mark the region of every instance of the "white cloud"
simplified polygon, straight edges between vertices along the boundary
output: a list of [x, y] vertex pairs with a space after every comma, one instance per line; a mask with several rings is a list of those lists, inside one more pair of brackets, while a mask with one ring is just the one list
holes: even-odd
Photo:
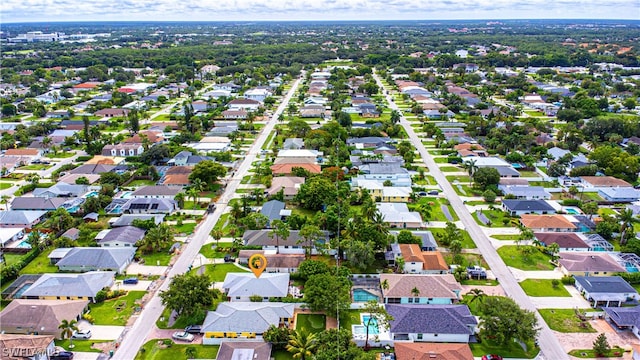
[[103, 20], [137, 20], [152, 21], [175, 20], [322, 20], [345, 19], [363, 20], [374, 19], [433, 19], [540, 18], [590, 18], [637, 19], [640, 14], [640, 3], [636, 0], [530, 0], [524, 1], [502, 0], [330, 0], [135, 0], [114, 1], [101, 0], [3, 0], [0, 4], [0, 11], [4, 22], [36, 21]]

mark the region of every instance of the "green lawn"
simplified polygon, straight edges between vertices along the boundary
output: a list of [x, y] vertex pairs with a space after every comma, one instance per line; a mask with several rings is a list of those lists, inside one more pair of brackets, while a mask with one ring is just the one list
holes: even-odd
[[491, 237], [496, 239], [499, 240], [518, 240], [520, 237], [520, 235], [492, 235]]
[[523, 270], [553, 270], [553, 266], [549, 261], [551, 257], [534, 248], [534, 253], [527, 258], [523, 258], [521, 249], [528, 246], [520, 246], [519, 248], [515, 245], [506, 245], [508, 246], [503, 246], [497, 249], [497, 252], [503, 260], [507, 266], [514, 267]]
[[55, 249], [52, 247], [47, 249], [41, 253], [24, 268], [20, 272], [20, 274], [32, 274], [49, 273], [53, 273], [58, 272], [58, 268], [55, 266], [50, 264], [50, 260], [48, 259], [48, 255]]
[[274, 360], [293, 360], [293, 355], [285, 350], [278, 350], [272, 353], [272, 358], [273, 356]]
[[175, 344], [170, 339], [160, 340], [156, 339], [145, 343], [138, 353], [135, 358], [137, 360], [173, 360], [189, 358], [185, 352], [187, 348], [193, 348], [196, 350], [196, 354], [194, 358], [205, 359], [212, 359], [216, 358], [219, 349], [219, 345], [209, 345]]
[[460, 284], [465, 285], [469, 285], [490, 286], [496, 286], [500, 283], [496, 280], [494, 280], [487, 279], [483, 280], [471, 279], [461, 280]]
[[527, 279], [519, 283], [520, 285], [528, 296], [537, 297], [572, 297], [560, 282], [555, 289], [552, 284], [552, 280], [548, 279]]
[[[510, 217], [507, 213], [501, 210], [482, 210], [482, 212], [487, 218], [491, 223], [491, 227], [515, 227], [514, 221], [515, 219]], [[486, 226], [477, 217], [476, 211], [471, 214], [479, 225]]]
[[194, 230], [197, 225], [197, 223], [182, 223], [184, 224], [178, 226], [174, 226], [173, 229], [174, 229], [176, 234], [189, 234], [193, 233]]
[[156, 181], [152, 180], [137, 179], [139, 180], [134, 180], [127, 185], [127, 186], [136, 187], [147, 186], [151, 186], [156, 185]]
[[51, 153], [49, 153], [45, 155], [46, 157], [51, 159], [60, 158], [67, 158], [72, 157], [76, 154], [73, 152], [58, 152], [57, 154]]
[[304, 329], [308, 332], [316, 333], [325, 330], [326, 324], [326, 315], [322, 314], [297, 314], [296, 330]]
[[200, 249], [199, 253], [203, 255], [207, 258], [224, 258], [225, 255], [229, 253], [229, 251], [233, 244], [228, 242], [220, 242], [214, 251], [213, 247], [215, 243], [208, 244], [204, 244]]
[[[102, 352], [98, 349], [92, 348], [93, 343], [98, 343], [113, 342], [110, 340], [95, 340], [91, 339], [87, 340], [74, 339], [73, 342], [74, 347], [71, 350], [75, 352]], [[69, 351], [69, 339], [61, 340], [55, 339], [55, 345], [63, 348]]]
[[[466, 230], [461, 229], [460, 232], [462, 236], [462, 242], [463, 248], [468, 249], [473, 249], [477, 248], [476, 244], [474, 243], [469, 234]], [[443, 236], [445, 232], [445, 228], [430, 228], [429, 231], [431, 231], [437, 241], [439, 242], [439, 239]]]
[[352, 329], [352, 325], [361, 325], [362, 321], [360, 317], [360, 310], [348, 310], [340, 313], [340, 328], [349, 330], [350, 332]]
[[8, 253], [4, 254], [4, 261], [1, 265], [2, 267], [6, 266], [10, 266], [15, 264], [21, 261], [25, 255], [21, 254], [17, 254]]
[[149, 254], [141, 255], [140, 256], [144, 261], [144, 265], [157, 266], [157, 265], [164, 266], [168, 266], [171, 258], [173, 255], [168, 253], [168, 249], [163, 249], [163, 250]]
[[528, 352], [521, 347], [519, 343], [511, 342], [505, 345], [498, 345], [487, 339], [481, 339], [482, 342], [469, 344], [471, 348], [472, 352], [475, 357], [480, 357], [487, 354], [497, 354], [505, 358], [523, 358], [532, 359], [539, 353], [539, 349], [535, 348], [532, 340], [527, 343]]
[[16, 184], [9, 182], [0, 182], [0, 190], [5, 190], [10, 188]]
[[28, 165], [19, 167], [18, 170], [35, 170], [39, 171], [40, 170], [44, 170], [50, 167], [51, 167], [51, 165], [37, 164], [31, 164], [33, 165]]
[[90, 314], [94, 319], [94, 323], [97, 325], [117, 325], [122, 326], [126, 325], [127, 321], [132, 314], [135, 306], [135, 301], [140, 299], [145, 295], [146, 291], [129, 291], [126, 295], [118, 298], [105, 301], [102, 303], [89, 305], [90, 310]]
[[[585, 326], [581, 326], [581, 321], [576, 315], [573, 309], [539, 309], [539, 312], [549, 327], [553, 330], [565, 333], [585, 333], [596, 332], [591, 326], [588, 321], [584, 322]], [[582, 311], [594, 311], [591, 309], [579, 310]]]
[[533, 171], [528, 171], [520, 170], [519, 172], [521, 177], [534, 177], [539, 178], [540, 176], [537, 172]]
[[434, 197], [423, 197], [418, 200], [417, 204], [408, 204], [409, 210], [413, 211], [417, 211], [418, 204], [430, 205], [431, 212], [430, 210], [431, 216], [427, 219], [430, 221], [449, 221], [442, 210], [441, 206], [443, 205], [447, 206], [452, 217], [454, 222], [459, 220], [457, 215], [453, 209], [448, 203], [445, 199], [438, 198]]
[[620, 348], [612, 348], [609, 352], [605, 357], [596, 356], [595, 352], [591, 349], [574, 349], [569, 352], [570, 355], [579, 358], [596, 358], [600, 359], [607, 358], [618, 358], [623, 356], [624, 350]]
[[[215, 282], [220, 282], [224, 281], [227, 273], [232, 272], [249, 272], [233, 264], [210, 264], [208, 265], [204, 265], [205, 271], [204, 273], [208, 275], [211, 280]], [[198, 269], [193, 269], [190, 273], [197, 274]]]
[[468, 185], [470, 181], [470, 177], [467, 175], [447, 175], [446, 178], [453, 186], [454, 184], [454, 182], [457, 181], [461, 184], [465, 184]]
[[457, 172], [464, 171], [464, 170], [458, 167], [452, 166], [441, 166], [440, 169], [443, 172]]

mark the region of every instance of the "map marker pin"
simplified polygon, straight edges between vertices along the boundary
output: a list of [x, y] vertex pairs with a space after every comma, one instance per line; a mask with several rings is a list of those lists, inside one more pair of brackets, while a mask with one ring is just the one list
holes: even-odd
[[248, 266], [258, 279], [266, 268], [267, 264], [267, 260], [265, 256], [261, 254], [255, 254], [250, 257], [248, 262]]

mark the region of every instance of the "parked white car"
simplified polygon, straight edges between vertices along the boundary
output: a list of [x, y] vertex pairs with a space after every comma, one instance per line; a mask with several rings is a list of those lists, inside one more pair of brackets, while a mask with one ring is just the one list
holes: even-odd
[[173, 333], [172, 337], [174, 340], [185, 341], [190, 342], [194, 340], [194, 335], [189, 333], [185, 331], [180, 331]]
[[72, 337], [74, 339], [90, 339], [92, 335], [90, 330], [78, 330], [73, 332]]

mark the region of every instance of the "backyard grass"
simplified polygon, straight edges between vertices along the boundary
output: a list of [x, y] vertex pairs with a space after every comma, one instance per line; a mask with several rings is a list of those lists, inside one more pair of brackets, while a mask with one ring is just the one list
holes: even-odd
[[6, 266], [10, 266], [15, 264], [21, 261], [25, 255], [21, 254], [15, 254], [7, 253], [3, 255], [4, 259], [4, 261], [1, 265], [2, 267]]
[[51, 247], [42, 252], [25, 267], [20, 271], [20, 274], [33, 274], [50, 273], [54, 273], [58, 272], [58, 268], [54, 265], [51, 265], [48, 256], [55, 248]]
[[326, 324], [326, 315], [322, 314], [298, 314], [296, 320], [296, 329], [299, 330], [304, 329], [306, 332], [317, 333], [325, 330]]
[[[476, 244], [474, 243], [469, 234], [466, 230], [460, 229], [460, 232], [462, 236], [462, 245], [464, 249], [473, 249], [477, 248]], [[440, 239], [444, 236], [445, 230], [444, 228], [430, 228], [429, 231], [431, 231], [434, 236], [434, 237], [438, 243]]]
[[614, 216], [618, 215], [618, 212], [610, 208], [606, 208], [602, 207], [598, 209], [598, 215], [601, 216], [611, 216], [616, 217]]
[[271, 354], [274, 360], [293, 360], [293, 354], [288, 352], [285, 350], [277, 350]]
[[[73, 342], [74, 347], [71, 350], [75, 352], [101, 352], [101, 350], [92, 348], [93, 343], [98, 343], [113, 342], [110, 340], [91, 340], [93, 339], [86, 340], [74, 339]], [[59, 346], [67, 350], [70, 350], [69, 347], [70, 344], [68, 339], [64, 340], [55, 339], [54, 341], [56, 346]]]
[[28, 165], [19, 167], [18, 170], [34, 170], [38, 171], [47, 169], [47, 168], [51, 167], [51, 165], [37, 164], [31, 164], [33, 165]]
[[491, 237], [496, 239], [499, 240], [518, 240], [520, 237], [520, 235], [492, 235]]
[[168, 252], [168, 248], [160, 251], [144, 255], [140, 255], [140, 259], [144, 259], [144, 264], [152, 266], [168, 266], [171, 258], [173, 255]]
[[541, 175], [534, 171], [528, 171], [520, 170], [519, 172], [521, 177], [526, 177], [524, 178], [533, 177], [539, 178], [540, 176]]
[[361, 310], [349, 310], [341, 312], [340, 317], [340, 326], [342, 329], [346, 329], [350, 331], [352, 330], [352, 325], [361, 325], [362, 323], [360, 316]]
[[134, 187], [147, 186], [151, 186], [156, 185], [156, 181], [151, 180], [137, 179], [139, 180], [134, 180], [127, 185], [128, 186]]
[[[523, 270], [553, 270], [553, 265], [548, 261], [552, 258], [549, 255], [545, 254], [531, 246], [526, 246], [506, 245], [508, 246], [503, 246], [497, 249], [497, 252], [503, 260], [507, 266], [509, 266]], [[522, 248], [530, 247], [534, 248], [534, 252], [526, 258], [523, 257]]]
[[194, 348], [197, 354], [192, 358], [203, 359], [216, 359], [219, 348], [219, 345], [207, 345], [185, 344], [175, 344], [172, 340], [166, 339], [164, 340], [157, 339], [146, 342], [136, 355], [135, 360], [172, 360], [190, 358], [185, 352], [187, 348]]
[[490, 225], [485, 225], [478, 217], [477, 213], [473, 211], [472, 215], [478, 224], [483, 226], [498, 227], [516, 227], [514, 221], [518, 221], [510, 216], [505, 212], [500, 210], [480, 210], [486, 217], [490, 221]]
[[607, 358], [619, 358], [623, 356], [624, 350], [620, 348], [612, 348], [607, 355], [603, 357], [599, 356], [596, 356], [595, 352], [591, 349], [574, 349], [569, 352], [570, 355], [579, 358], [596, 358], [600, 359]]
[[467, 175], [447, 175], [446, 178], [453, 186], [457, 183], [455, 182], [462, 184], [466, 184], [468, 185], [470, 181], [470, 177]]
[[135, 301], [140, 299], [145, 295], [146, 291], [130, 291], [124, 296], [122, 296], [115, 299], [107, 300], [101, 303], [89, 305], [90, 313], [94, 320], [94, 324], [99, 325], [112, 325], [125, 326], [129, 318], [132, 314], [135, 306]]
[[197, 225], [197, 223], [184, 223], [181, 225], [177, 225], [173, 227], [174, 230], [176, 234], [189, 234], [193, 233], [195, 228]]
[[472, 352], [475, 357], [480, 357], [487, 354], [498, 354], [505, 358], [521, 358], [531, 359], [538, 355], [539, 349], [534, 346], [533, 341], [526, 342], [528, 351], [524, 350], [518, 342], [510, 342], [504, 345], [499, 345], [487, 339], [481, 339], [478, 337], [481, 342], [469, 344]]
[[[551, 329], [559, 332], [568, 333], [585, 333], [596, 332], [588, 322], [584, 322], [585, 326], [581, 326], [581, 321], [576, 315], [574, 309], [539, 309], [540, 314]], [[592, 311], [592, 309], [579, 310], [582, 311]]]
[[[209, 277], [211, 281], [216, 282], [220, 282], [224, 281], [227, 273], [234, 272], [249, 272], [233, 264], [209, 264], [204, 266], [204, 273]], [[191, 274], [198, 274], [198, 268], [191, 270]]]
[[528, 296], [537, 297], [572, 297], [560, 282], [554, 289], [551, 279], [527, 279], [519, 283], [520, 285]]
[[[451, 220], [447, 219], [442, 209], [442, 205], [447, 206], [453, 222], [459, 220], [457, 215], [446, 199], [444, 199], [433, 197], [423, 197], [418, 200], [417, 204], [424, 205], [430, 205], [430, 212], [431, 216], [427, 219], [430, 221], [435, 221], [444, 222]], [[410, 211], [416, 211], [418, 205], [409, 204], [408, 206]]]

